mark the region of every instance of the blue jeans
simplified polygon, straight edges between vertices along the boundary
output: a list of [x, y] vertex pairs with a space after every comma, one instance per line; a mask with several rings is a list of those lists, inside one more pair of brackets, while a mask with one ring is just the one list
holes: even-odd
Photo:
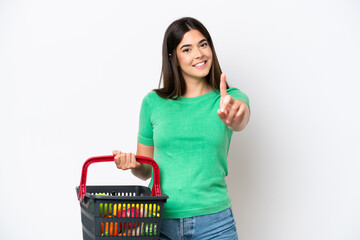
[[238, 238], [236, 230], [236, 226], [231, 207], [227, 209], [218, 213], [181, 219], [162, 219], [160, 236], [159, 240], [204, 240], [215, 239], [238, 240]]

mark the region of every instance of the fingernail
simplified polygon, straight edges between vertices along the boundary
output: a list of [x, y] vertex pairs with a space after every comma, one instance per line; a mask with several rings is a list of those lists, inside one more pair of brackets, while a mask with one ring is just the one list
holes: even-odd
[[226, 120], [226, 123], [229, 124], [232, 122], [230, 120]]
[[221, 108], [221, 112], [224, 112], [224, 108]]

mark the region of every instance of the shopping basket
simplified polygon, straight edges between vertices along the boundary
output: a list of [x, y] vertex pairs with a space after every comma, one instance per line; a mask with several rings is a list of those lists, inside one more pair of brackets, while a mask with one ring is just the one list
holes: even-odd
[[150, 164], [153, 168], [153, 186], [151, 192], [148, 187], [142, 186], [86, 186], [87, 170], [90, 164], [101, 162], [110, 162], [114, 161], [114, 156], [100, 156], [87, 159], [83, 165], [80, 184], [76, 189], [81, 208], [81, 216], [83, 235], [83, 240], [118, 239], [125, 239], [129, 240], [133, 239], [142, 240], [159, 239], [161, 224], [161, 219], [164, 204], [167, 200], [168, 196], [161, 194], [159, 169], [157, 164], [153, 159], [141, 156], [136, 156], [136, 160], [140, 163]]

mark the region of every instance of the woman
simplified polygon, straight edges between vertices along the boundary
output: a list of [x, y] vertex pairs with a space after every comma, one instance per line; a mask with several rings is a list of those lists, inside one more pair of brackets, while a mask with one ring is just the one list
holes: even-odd
[[[247, 125], [250, 113], [247, 96], [238, 89], [227, 87], [225, 76], [221, 71], [211, 37], [205, 27], [198, 20], [191, 18], [181, 18], [172, 23], [165, 32], [163, 44], [163, 54], [162, 73], [163, 87], [148, 93], [144, 98], [141, 106], [137, 150], [137, 155], [147, 156], [156, 159], [160, 169], [162, 192], [170, 196], [164, 208], [160, 239], [180, 239], [191, 236], [191, 239], [237, 239], [236, 228], [231, 209], [231, 201], [228, 194], [225, 179], [227, 172], [227, 156], [231, 138], [233, 131], [241, 131]], [[131, 169], [134, 175], [144, 180], [151, 178], [151, 167], [147, 165], [136, 162], [134, 153], [123, 153], [118, 150], [113, 150], [115, 162], [119, 169]]]

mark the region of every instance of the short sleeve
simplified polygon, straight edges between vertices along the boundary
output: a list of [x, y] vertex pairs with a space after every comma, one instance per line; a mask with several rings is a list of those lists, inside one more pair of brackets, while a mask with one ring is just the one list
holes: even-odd
[[149, 94], [143, 98], [143, 99], [140, 111], [139, 123], [138, 142], [145, 145], [154, 145], [153, 136], [153, 127], [152, 125], [150, 115], [151, 117], [151, 111], [150, 107]]
[[249, 99], [247, 95], [239, 90], [238, 88], [229, 88], [227, 91], [229, 95], [230, 95], [236, 99], [243, 100], [246, 104], [247, 102], [247, 104], [250, 110], [250, 108]]

